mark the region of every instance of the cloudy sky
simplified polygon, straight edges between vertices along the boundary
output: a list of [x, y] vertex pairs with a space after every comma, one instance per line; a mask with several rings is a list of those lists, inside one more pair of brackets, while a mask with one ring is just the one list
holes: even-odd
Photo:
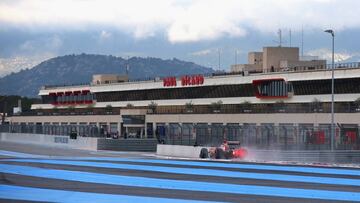
[[324, 29], [334, 29], [336, 34], [336, 60], [360, 60], [360, 1], [356, 0], [150, 0], [0, 0], [0, 77], [11, 72], [30, 67], [45, 59], [60, 55], [84, 53], [107, 54], [124, 57], [139, 56], [145, 57], [176, 58], [187, 60], [218, 69], [220, 52], [220, 63], [221, 69], [226, 69], [237, 60], [238, 63], [246, 63], [247, 52], [252, 50], [259, 51], [264, 46], [278, 46], [278, 29], [282, 30], [283, 46], [300, 46], [303, 32], [304, 55], [317, 55], [327, 60], [331, 54], [331, 38], [329, 34], [323, 32]]

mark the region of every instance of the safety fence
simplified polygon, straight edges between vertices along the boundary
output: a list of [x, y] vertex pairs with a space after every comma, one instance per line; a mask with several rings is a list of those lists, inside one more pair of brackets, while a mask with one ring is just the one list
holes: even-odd
[[[253, 124], [232, 124], [224, 125], [220, 124], [181, 124], [171, 124], [164, 126], [157, 126], [155, 134], [159, 142], [164, 144], [185, 145], [218, 146], [225, 141], [237, 141], [243, 146], [251, 147], [257, 149], [301, 150], [331, 150], [331, 124], [322, 124], [316, 127], [310, 124], [301, 124], [297, 125], [287, 124], [281, 124], [277, 126], [270, 124], [257, 125]], [[360, 137], [359, 132], [360, 130], [358, 126], [350, 126], [344, 127], [340, 125], [335, 127], [334, 142], [334, 148], [337, 150], [360, 150]]]
[[0, 132], [20, 133], [35, 134], [59, 135], [69, 135], [72, 133], [82, 137], [105, 137], [107, 136], [105, 132], [100, 128], [94, 125], [42, 125], [22, 124], [8, 124], [4, 125], [0, 125]]
[[[230, 124], [214, 123], [210, 124], [206, 123], [170, 123], [166, 124], [156, 124], [153, 132], [152, 128], [147, 130], [147, 139], [156, 139], [158, 143], [178, 145], [218, 146], [225, 141], [238, 141], [241, 145], [256, 149], [273, 150], [331, 150], [331, 124], [319, 124], [317, 127], [312, 124], [281, 124], [275, 125], [272, 123], [266, 123], [259, 125], [248, 123], [239, 124], [237, 123]], [[59, 135], [68, 135], [75, 134], [82, 137], [107, 137], [120, 138], [115, 134], [110, 135], [105, 130], [94, 125], [42, 125], [20, 124], [7, 124], [5, 125], [0, 125], [0, 132], [36, 134]], [[360, 129], [358, 125], [345, 125], [337, 124], [335, 130], [334, 139], [334, 148], [337, 150], [360, 150]]]

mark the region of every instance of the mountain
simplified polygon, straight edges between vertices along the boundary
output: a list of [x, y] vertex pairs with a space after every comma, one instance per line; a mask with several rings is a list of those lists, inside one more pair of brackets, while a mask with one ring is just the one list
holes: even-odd
[[339, 63], [350, 63], [354, 62], [359, 63], [360, 61], [360, 54], [355, 54], [357, 55], [354, 55], [349, 58], [345, 60], [340, 61]]
[[129, 79], [139, 79], [168, 76], [177, 76], [189, 74], [204, 74], [213, 72], [213, 69], [204, 67], [193, 63], [179, 60], [175, 58], [170, 60], [165, 60], [157, 58], [147, 58], [133, 57], [127, 60], [120, 57], [105, 55], [81, 54], [79, 55], [69, 55], [57, 57], [47, 60], [30, 69], [21, 70], [20, 72], [10, 74], [0, 79], [0, 95], [16, 95], [32, 97], [37, 96], [39, 89], [45, 85], [56, 85], [88, 83], [91, 81], [93, 74], [125, 74], [127, 65], [129, 68]]

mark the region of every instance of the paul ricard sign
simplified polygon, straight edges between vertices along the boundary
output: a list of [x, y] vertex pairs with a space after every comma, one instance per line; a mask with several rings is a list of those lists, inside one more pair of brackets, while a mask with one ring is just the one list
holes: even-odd
[[[203, 85], [204, 83], [204, 76], [202, 75], [185, 75], [180, 78], [180, 82], [181, 86], [190, 86]], [[175, 77], [165, 77], [167, 78], [163, 78], [163, 86], [166, 87], [176, 87], [177, 85], [177, 78]]]

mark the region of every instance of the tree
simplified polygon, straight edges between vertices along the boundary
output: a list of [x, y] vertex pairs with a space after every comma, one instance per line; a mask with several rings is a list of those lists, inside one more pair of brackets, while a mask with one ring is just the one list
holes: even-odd
[[185, 104], [185, 108], [186, 112], [190, 113], [193, 112], [193, 108], [194, 106], [191, 100], [190, 102], [188, 102]]
[[126, 108], [130, 108], [130, 109], [134, 107], [134, 105], [130, 103], [127, 103]]
[[35, 98], [31, 98], [16, 96], [12, 95], [8, 96], [1, 96], [0, 94], [0, 112], [4, 112], [10, 114], [12, 114], [13, 110], [13, 107], [17, 107], [18, 101], [20, 98], [22, 105], [22, 112], [31, 111], [31, 105], [37, 103], [41, 103], [41, 99]]
[[150, 101], [152, 102], [148, 105], [148, 107], [151, 111], [151, 113], [155, 113], [157, 108], [157, 103], [154, 102], [154, 101]]
[[320, 112], [324, 109], [322, 109], [322, 104], [320, 100], [316, 98], [315, 97], [311, 103], [311, 107], [314, 112]]
[[241, 103], [241, 107], [243, 112], [251, 112], [251, 102], [249, 101], [245, 101]]
[[220, 99], [219, 101], [215, 102], [212, 102], [211, 105], [212, 112], [217, 113], [219, 113], [221, 111], [221, 107], [223, 103]]
[[87, 105], [86, 109], [88, 114], [93, 114], [93, 112], [94, 104], [90, 104], [88, 105]]
[[106, 105], [105, 110], [107, 113], [112, 113], [113, 109], [112, 105], [108, 104], [110, 105]]
[[93, 104], [89, 104], [89, 106], [88, 104], [86, 108], [90, 110], [92, 110], [93, 109], [95, 105]]
[[68, 112], [72, 114], [72, 112], [73, 114], [75, 110], [75, 106], [71, 105], [69, 106], [68, 107]]
[[283, 100], [278, 100], [280, 101], [276, 101], [274, 105], [275, 110], [279, 112], [285, 112], [285, 104]]
[[360, 97], [358, 97], [354, 102], [354, 103], [356, 106], [356, 111], [360, 111]]
[[[57, 113], [59, 110], [57, 106], [53, 106], [52, 110], [53, 110], [54, 113]], [[38, 109], [39, 109], [39, 108], [38, 107]]]

